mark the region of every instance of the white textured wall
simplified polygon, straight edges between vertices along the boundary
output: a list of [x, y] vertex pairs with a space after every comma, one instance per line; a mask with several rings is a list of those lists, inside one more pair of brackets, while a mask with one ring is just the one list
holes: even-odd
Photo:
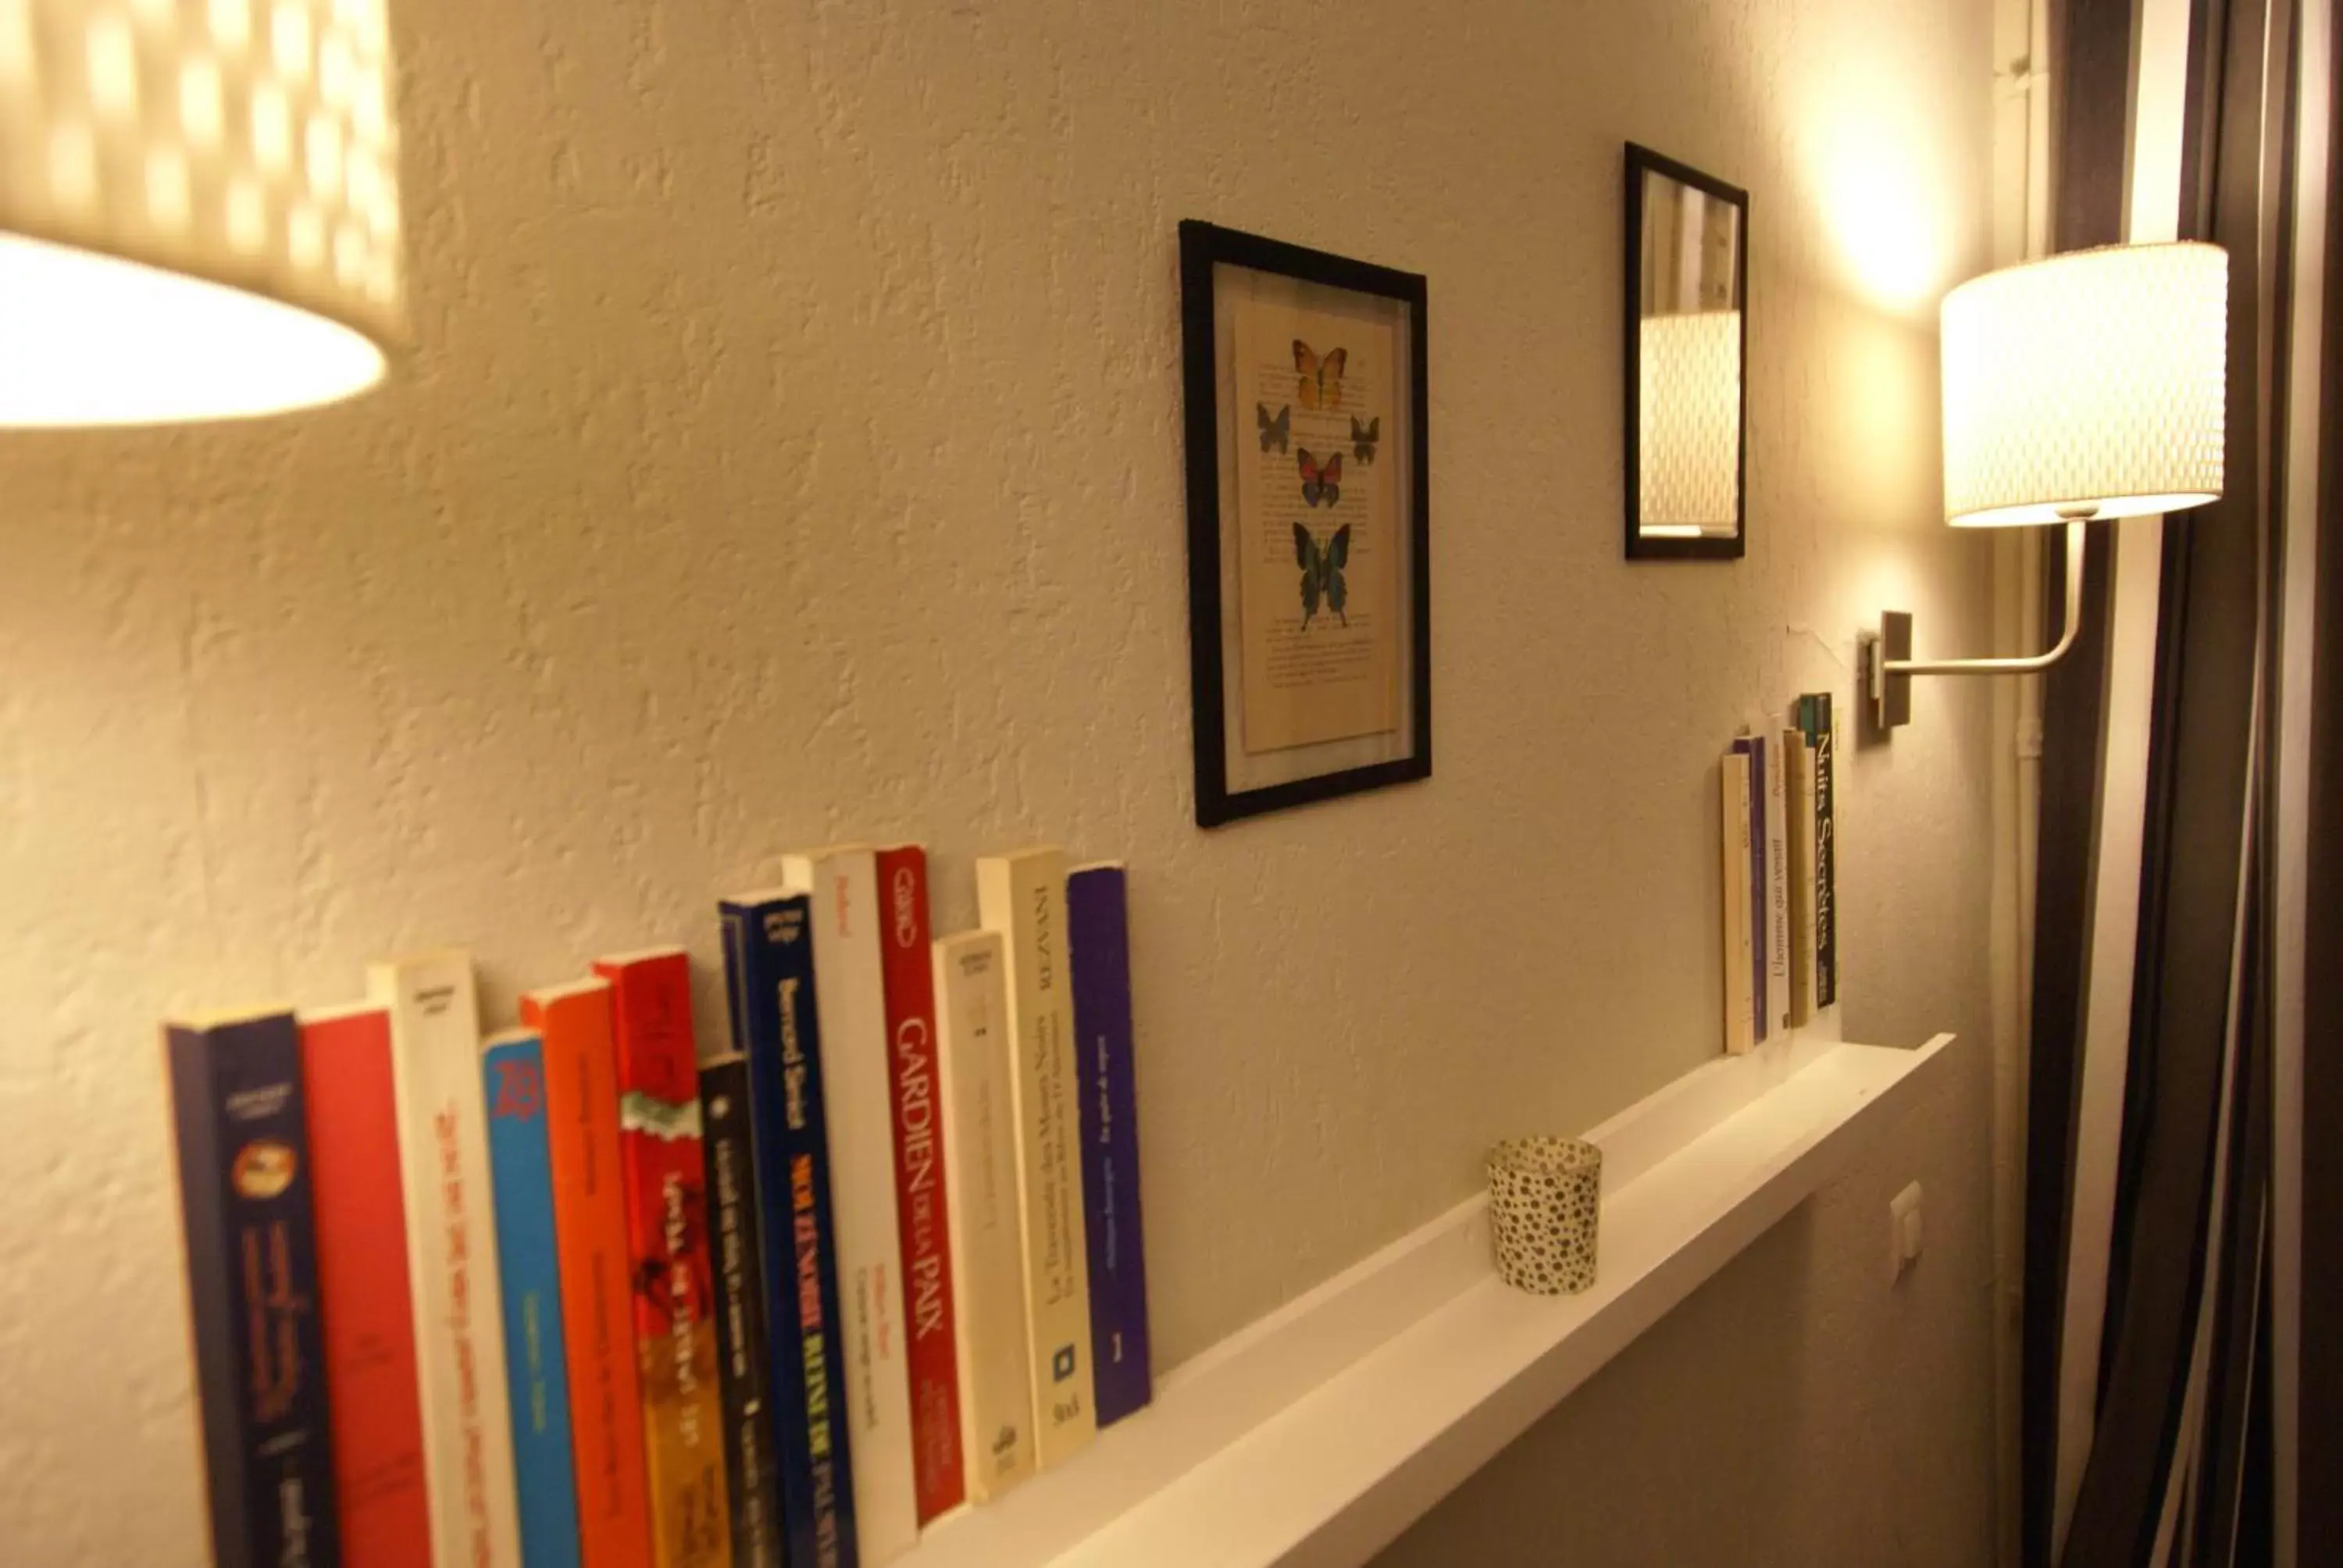
[[[1174, 1362], [1463, 1196], [1496, 1136], [1588, 1126], [1716, 1048], [1715, 753], [1745, 713], [1825, 681], [1848, 699], [1854, 629], [1885, 602], [1916, 609], [1926, 648], [1984, 637], [1987, 548], [1936, 526], [1932, 298], [1982, 257], [1988, 65], [1983, 0], [1078, 5], [1074, 2], [397, 4], [418, 345], [389, 390], [348, 407], [243, 429], [0, 437], [0, 1536], [13, 1563], [194, 1562], [200, 1504], [155, 1020], [174, 1008], [349, 997], [369, 954], [450, 940], [477, 947], [492, 1011], [611, 948], [683, 939], [713, 965], [712, 899], [770, 872], [778, 850], [839, 836], [921, 835], [937, 849], [945, 925], [970, 919], [970, 856], [1036, 837], [1133, 863], [1149, 1245], [1161, 1357]], [[1173, 226], [1192, 215], [1430, 274], [1436, 776], [1432, 782], [1202, 835], [1191, 824]], [[1750, 556], [1736, 566], [1620, 560], [1618, 159], [1633, 136], [1753, 188]], [[1918, 692], [1916, 725], [1843, 764], [1842, 919], [1854, 1030], [1894, 1041], [1985, 1020], [1986, 695], [1945, 682]], [[1935, 1205], [1986, 1203], [1980, 1139]]]

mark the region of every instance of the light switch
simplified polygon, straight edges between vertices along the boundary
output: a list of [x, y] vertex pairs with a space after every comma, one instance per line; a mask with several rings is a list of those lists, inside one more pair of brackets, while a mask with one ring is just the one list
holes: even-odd
[[1891, 1200], [1892, 1279], [1899, 1279], [1920, 1257], [1923, 1242], [1922, 1188], [1916, 1181], [1909, 1184]]

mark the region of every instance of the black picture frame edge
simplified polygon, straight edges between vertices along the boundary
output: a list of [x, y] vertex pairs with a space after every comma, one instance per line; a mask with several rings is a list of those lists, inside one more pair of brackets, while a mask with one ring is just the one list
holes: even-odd
[[[1628, 560], [1736, 560], [1745, 558], [1748, 515], [1748, 327], [1750, 313], [1747, 278], [1751, 215], [1748, 191], [1631, 140], [1624, 143], [1624, 183], [1625, 187], [1623, 267], [1623, 503], [1624, 553]], [[1657, 173], [1734, 203], [1741, 212], [1741, 233], [1735, 258], [1735, 293], [1741, 303], [1740, 448], [1738, 456], [1735, 532], [1730, 538], [1646, 538], [1640, 528], [1640, 387], [1639, 383], [1640, 246], [1644, 211], [1642, 175]]]
[[[1195, 818], [1199, 828], [1214, 828], [1259, 815], [1432, 777], [1433, 765], [1431, 628], [1429, 577], [1428, 283], [1424, 276], [1192, 219], [1179, 222], [1183, 410], [1187, 494], [1192, 748], [1195, 769]], [[1410, 540], [1413, 566], [1408, 610], [1413, 682], [1409, 697], [1415, 745], [1408, 757], [1246, 790], [1228, 789], [1225, 735], [1226, 677], [1222, 659], [1221, 530], [1218, 386], [1215, 364], [1213, 267], [1222, 263], [1399, 301], [1409, 307], [1413, 417]]]

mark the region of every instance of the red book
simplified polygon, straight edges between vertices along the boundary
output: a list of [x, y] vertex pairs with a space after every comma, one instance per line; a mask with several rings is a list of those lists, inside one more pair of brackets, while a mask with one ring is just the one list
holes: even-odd
[[730, 1521], [706, 1200], [698, 1070], [688, 958], [680, 948], [600, 960], [594, 970], [611, 987], [618, 1091], [620, 1159], [633, 1287], [630, 1317], [639, 1371], [654, 1556], [660, 1568], [730, 1568]]
[[944, 1187], [943, 1130], [937, 1101], [935, 1006], [926, 861], [922, 848], [913, 845], [880, 850], [876, 857], [880, 902], [883, 992], [891, 1057], [897, 1189], [918, 1516], [922, 1526], [961, 1503], [965, 1492], [951, 1275]]
[[639, 1374], [630, 1339], [628, 1256], [619, 1164], [618, 1106], [609, 986], [598, 978], [524, 994], [522, 1021], [541, 1034], [546, 1120], [571, 1416], [582, 1568], [646, 1568], [653, 1563]]
[[299, 1020], [320, 1297], [331, 1305], [322, 1321], [327, 1379], [334, 1392], [330, 1444], [340, 1516], [341, 1562], [348, 1568], [398, 1568], [429, 1561], [431, 1545], [388, 1015], [380, 1005], [362, 1005], [303, 1015]]

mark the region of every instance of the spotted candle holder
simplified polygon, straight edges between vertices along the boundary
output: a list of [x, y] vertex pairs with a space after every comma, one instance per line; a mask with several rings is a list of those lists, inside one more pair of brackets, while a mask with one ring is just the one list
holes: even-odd
[[1493, 1232], [1498, 1273], [1510, 1287], [1539, 1294], [1578, 1293], [1595, 1282], [1602, 1155], [1599, 1147], [1581, 1140], [1533, 1137], [1502, 1141], [1490, 1153], [1487, 1166]]

